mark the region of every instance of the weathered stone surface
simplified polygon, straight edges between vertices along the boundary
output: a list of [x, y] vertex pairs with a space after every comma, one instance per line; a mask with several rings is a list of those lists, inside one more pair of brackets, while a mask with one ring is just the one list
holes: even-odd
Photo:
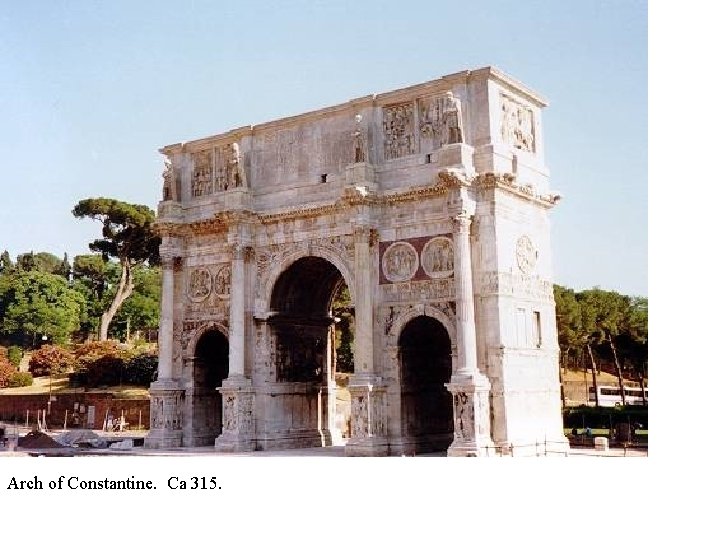
[[[350, 379], [350, 435], [346, 448], [348, 456], [408, 453], [450, 440], [451, 455], [491, 455], [494, 450], [544, 440], [563, 445], [557, 365], [558, 355], [552, 287], [549, 211], [558, 199], [549, 189], [541, 125], [542, 96], [492, 67], [455, 74], [407, 88], [357, 99], [347, 103], [160, 149], [166, 158], [157, 231], [163, 238], [164, 269], [160, 356], [161, 383], [153, 389], [151, 444], [160, 446], [214, 444], [223, 449], [268, 449], [333, 444], [338, 441], [335, 400], [332, 296], [343, 281], [347, 285], [355, 307], [355, 372]], [[413, 371], [413, 343], [401, 342], [405, 327], [419, 318], [435, 319], [441, 326], [426, 326], [446, 335], [436, 352], [432, 340], [422, 346], [452, 365], [452, 376], [428, 382]], [[454, 408], [448, 433], [422, 432], [421, 426], [444, 426], [446, 421], [422, 421], [437, 406]], [[422, 383], [445, 385], [453, 397], [446, 402]]]

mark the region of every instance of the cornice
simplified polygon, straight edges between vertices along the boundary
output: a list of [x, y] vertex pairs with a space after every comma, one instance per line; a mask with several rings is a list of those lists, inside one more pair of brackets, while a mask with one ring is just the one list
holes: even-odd
[[511, 174], [486, 173], [484, 176], [477, 176], [475, 181], [480, 191], [485, 191], [497, 189], [521, 199], [540, 206], [547, 209], [553, 208], [559, 200], [559, 196], [555, 195], [538, 195], [530, 185], [517, 185], [515, 176]]

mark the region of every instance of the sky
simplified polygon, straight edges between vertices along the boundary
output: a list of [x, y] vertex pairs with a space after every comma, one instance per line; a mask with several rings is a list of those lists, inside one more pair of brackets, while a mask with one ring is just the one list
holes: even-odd
[[551, 188], [565, 196], [551, 215], [554, 282], [579, 290], [596, 286], [631, 295], [648, 295], [647, 5], [634, 0], [489, 2], [485, 1], [281, 1], [260, 3], [239, 1], [175, 2], [116, 1], [86, 2], [41, 1], [8, 3], [0, 12], [0, 247], [13, 257], [31, 250], [73, 255], [88, 252], [87, 244], [101, 233], [97, 223], [72, 217], [72, 207], [83, 198], [103, 196], [156, 207], [161, 194], [162, 146], [263, 122], [434, 79], [450, 73], [494, 65], [548, 98], [550, 104], [543, 113], [546, 159], [551, 175]]

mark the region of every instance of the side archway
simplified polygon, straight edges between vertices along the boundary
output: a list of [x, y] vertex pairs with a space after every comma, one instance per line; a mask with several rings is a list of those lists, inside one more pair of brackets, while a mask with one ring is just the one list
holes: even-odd
[[450, 381], [453, 369], [451, 337], [446, 328], [437, 318], [426, 315], [417, 315], [409, 320], [402, 328], [398, 336], [397, 347], [398, 370], [400, 386], [400, 408], [401, 432], [407, 450], [418, 453], [446, 451], [453, 439], [453, 418], [452, 397], [444, 385]]
[[186, 372], [185, 379], [189, 382], [185, 392], [186, 416], [188, 420], [184, 428], [183, 439], [188, 446], [211, 446], [222, 431], [222, 398], [217, 389], [228, 375], [229, 367], [229, 345], [226, 327], [216, 323], [210, 323], [198, 329], [194, 334], [188, 344], [187, 351], [189, 355], [184, 367]]

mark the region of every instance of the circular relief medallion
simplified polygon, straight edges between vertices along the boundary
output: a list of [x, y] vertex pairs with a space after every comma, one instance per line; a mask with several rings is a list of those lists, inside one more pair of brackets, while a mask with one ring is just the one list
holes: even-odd
[[516, 256], [519, 269], [526, 274], [532, 271], [537, 260], [538, 254], [531, 241], [528, 236], [523, 235], [518, 240], [516, 246]]
[[188, 297], [193, 301], [201, 301], [209, 296], [212, 288], [212, 280], [211, 275], [208, 269], [203, 267], [192, 270], [189, 276], [187, 291]]
[[426, 274], [433, 279], [446, 278], [452, 275], [454, 262], [453, 244], [452, 240], [446, 237], [436, 237], [427, 242], [423, 248], [421, 255], [421, 264]]
[[384, 253], [382, 259], [382, 267], [384, 275], [388, 280], [394, 282], [410, 280], [415, 274], [419, 266], [419, 260], [418, 255], [414, 247], [410, 244], [406, 242], [395, 242]]
[[214, 282], [214, 289], [216, 294], [221, 297], [225, 297], [229, 296], [230, 292], [231, 274], [229, 265], [223, 265], [218, 271], [215, 277]]

